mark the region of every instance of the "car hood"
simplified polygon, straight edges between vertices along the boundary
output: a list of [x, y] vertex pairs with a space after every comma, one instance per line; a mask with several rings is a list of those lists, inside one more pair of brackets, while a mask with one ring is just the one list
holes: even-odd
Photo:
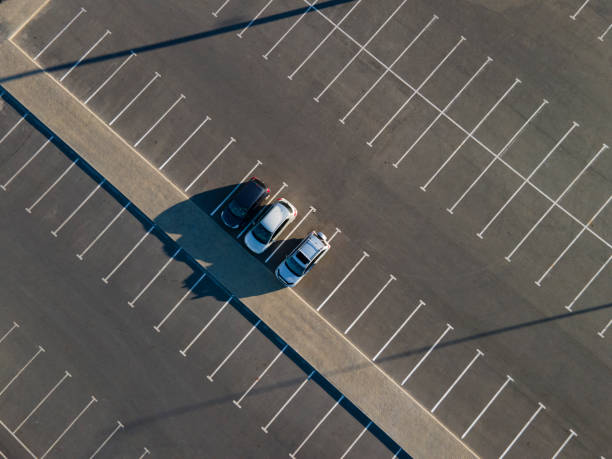
[[278, 266], [276, 271], [277, 277], [280, 277], [287, 285], [292, 286], [296, 285], [300, 281], [302, 277], [300, 276], [296, 276], [293, 272], [289, 270], [284, 261]]
[[234, 215], [228, 208], [227, 208], [222, 211], [221, 216], [222, 219], [226, 225], [232, 227], [232, 228], [236, 228], [242, 223], [243, 219]]
[[259, 254], [263, 252], [267, 247], [268, 245], [263, 244], [258, 240], [254, 237], [251, 230], [247, 232], [244, 239], [245, 245], [253, 252]]

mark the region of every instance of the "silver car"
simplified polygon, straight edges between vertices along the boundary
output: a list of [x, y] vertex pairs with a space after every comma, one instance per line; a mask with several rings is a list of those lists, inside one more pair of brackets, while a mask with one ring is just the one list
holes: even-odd
[[294, 220], [297, 215], [297, 210], [290, 202], [283, 198], [280, 198], [271, 206], [267, 209], [250, 231], [248, 231], [244, 238], [244, 242], [248, 249], [257, 254], [264, 252], [271, 244], [281, 231]]
[[284, 284], [290, 287], [295, 286], [315, 264], [319, 262], [328, 251], [330, 247], [326, 237], [323, 233], [313, 231], [305, 238], [298, 245], [277, 268], [275, 272], [277, 278]]

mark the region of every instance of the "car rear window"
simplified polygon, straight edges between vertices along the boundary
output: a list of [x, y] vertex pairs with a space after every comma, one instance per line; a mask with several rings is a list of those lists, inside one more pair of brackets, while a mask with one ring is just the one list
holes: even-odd
[[302, 264], [307, 265], [310, 261], [306, 255], [305, 255], [300, 251], [299, 250], [296, 254], [296, 257]]

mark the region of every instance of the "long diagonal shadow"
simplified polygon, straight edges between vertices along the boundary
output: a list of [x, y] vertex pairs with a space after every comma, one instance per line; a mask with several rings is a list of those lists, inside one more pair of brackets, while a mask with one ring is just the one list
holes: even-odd
[[[88, 65], [130, 55], [132, 51], [138, 54], [191, 42], [243, 29], [248, 25], [252, 27], [268, 23], [314, 11], [315, 7], [306, 6], [294, 9], [260, 18], [252, 22], [246, 21], [229, 25], [206, 31], [188, 35], [147, 45], [122, 50], [86, 59], [80, 62], [78, 66]], [[70, 68], [78, 61], [73, 61], [40, 69], [33, 70], [3, 77], [0, 77], [0, 83], [6, 82], [39, 74], [45, 72], [52, 72]], [[316, 9], [321, 10], [347, 3], [353, 2], [355, 0], [329, 0], [316, 5]]]

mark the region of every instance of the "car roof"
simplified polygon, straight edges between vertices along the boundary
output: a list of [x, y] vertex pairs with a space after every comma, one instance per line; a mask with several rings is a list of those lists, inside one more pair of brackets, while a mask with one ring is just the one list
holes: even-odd
[[239, 204], [244, 207], [249, 207], [255, 202], [263, 195], [267, 193], [267, 189], [263, 183], [259, 179], [253, 178], [242, 185], [236, 195], [234, 199]]
[[268, 211], [264, 217], [261, 221], [261, 225], [268, 230], [272, 232], [283, 222], [290, 216], [291, 212], [287, 206], [283, 203], [277, 200], [273, 205]]
[[311, 233], [306, 237], [298, 247], [298, 250], [304, 254], [311, 261], [317, 254], [323, 250], [327, 246], [321, 240], [315, 233]]

